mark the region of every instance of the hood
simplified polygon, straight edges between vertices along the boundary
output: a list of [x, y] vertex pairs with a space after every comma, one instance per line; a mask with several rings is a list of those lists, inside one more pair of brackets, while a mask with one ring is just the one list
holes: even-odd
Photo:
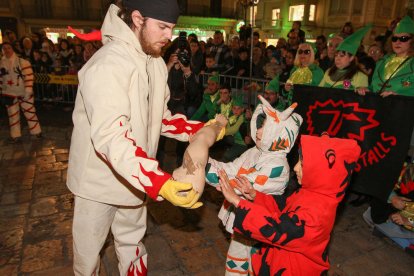
[[264, 152], [272, 152], [289, 153], [294, 144], [299, 132], [300, 125], [302, 124], [303, 118], [298, 114], [293, 112], [297, 104], [295, 103], [282, 112], [279, 111], [274, 108], [260, 95], [258, 97], [262, 104], [259, 104], [252, 116], [251, 123], [251, 137], [256, 143], [257, 121], [259, 116], [263, 114], [267, 117], [263, 127], [263, 131], [260, 150]]
[[316, 136], [302, 135], [301, 140], [302, 170], [302, 189], [308, 190], [334, 198], [341, 202], [346, 189], [349, 184], [353, 170], [360, 155], [360, 148], [355, 140], [349, 139], [330, 138], [326, 135], [319, 137]]
[[118, 15], [119, 7], [113, 4], [111, 4], [107, 12], [101, 29], [102, 37], [102, 43], [105, 44], [113, 40], [120, 40], [130, 45], [137, 50], [140, 54], [145, 55], [140, 44], [138, 39], [134, 33], [131, 29]]

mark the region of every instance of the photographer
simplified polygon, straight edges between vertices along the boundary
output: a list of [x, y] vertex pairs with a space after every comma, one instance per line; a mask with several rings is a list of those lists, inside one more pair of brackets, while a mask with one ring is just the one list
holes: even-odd
[[[180, 113], [186, 115], [189, 119], [197, 109], [201, 101], [202, 92], [195, 74], [192, 72], [190, 64], [191, 56], [190, 46], [186, 38], [185, 33], [180, 33], [180, 36], [174, 40], [168, 49], [165, 54], [165, 59], [167, 63], [168, 75], [168, 81], [167, 81], [170, 91], [170, 98], [167, 104], [169, 109], [173, 114]], [[185, 149], [185, 143], [177, 142], [177, 164], [181, 165], [183, 156]], [[158, 160], [162, 160], [164, 151], [165, 137], [160, 140], [158, 156]]]
[[191, 52], [189, 43], [188, 43], [184, 34], [180, 34], [180, 36], [173, 41], [172, 44], [165, 54], [165, 58], [167, 62], [168, 76], [168, 84], [171, 96], [168, 105], [169, 108], [173, 114], [177, 113], [181, 113], [187, 116], [188, 118], [192, 116], [200, 103], [202, 92], [199, 88], [198, 82], [195, 75], [192, 71], [190, 64], [191, 58]]

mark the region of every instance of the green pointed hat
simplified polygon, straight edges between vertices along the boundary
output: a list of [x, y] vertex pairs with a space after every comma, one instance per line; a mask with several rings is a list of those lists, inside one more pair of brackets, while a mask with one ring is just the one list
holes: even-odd
[[244, 106], [243, 101], [243, 100], [242, 96], [235, 96], [233, 97], [232, 98], [232, 105], [235, 106], [243, 107]]
[[219, 75], [217, 74], [212, 74], [208, 79], [209, 81], [213, 81], [214, 82], [219, 83]]
[[414, 33], [414, 21], [409, 15], [406, 16], [400, 20], [400, 21], [397, 25], [394, 31], [394, 34], [409, 33], [411, 34]]
[[344, 51], [349, 53], [353, 55], [355, 55], [361, 43], [361, 41], [369, 30], [372, 28], [372, 23], [369, 24], [359, 29], [349, 36], [344, 39], [338, 46], [336, 49], [338, 51]]
[[269, 82], [267, 84], [265, 88], [265, 91], [270, 91], [274, 93], [279, 93], [279, 83], [278, 76], [276, 77]]

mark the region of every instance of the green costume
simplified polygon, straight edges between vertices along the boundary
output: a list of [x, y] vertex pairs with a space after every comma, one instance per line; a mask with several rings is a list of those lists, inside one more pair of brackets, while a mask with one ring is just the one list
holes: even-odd
[[223, 103], [220, 103], [217, 112], [217, 114], [221, 114], [225, 116], [228, 119], [231, 115], [232, 114], [231, 112], [233, 104], [233, 100], [230, 100], [227, 104]]
[[[287, 82], [290, 82], [294, 84], [301, 84], [313, 86], [318, 86], [322, 79], [324, 75], [323, 71], [320, 67], [315, 64], [310, 64], [309, 66], [302, 68], [300, 68], [296, 66], [293, 67], [289, 78]], [[292, 103], [293, 93], [293, 89], [291, 89], [287, 94], [288, 105], [290, 106]]]
[[193, 115], [191, 118], [191, 120], [207, 121], [211, 119], [214, 119], [218, 111], [218, 101], [220, 97], [218, 90], [214, 95], [207, 94], [206, 91], [203, 95], [202, 103], [201, 104], [197, 110]]
[[[358, 70], [352, 77], [351, 79], [344, 79], [344, 78], [348, 72], [348, 68], [341, 69], [337, 68], [336, 72], [330, 76], [329, 75], [331, 68], [326, 71], [322, 80], [319, 84], [320, 87], [339, 88], [346, 89], [350, 89], [354, 90], [355, 88], [366, 87], [368, 86], [368, 77], [362, 72]], [[342, 51], [350, 54], [354, 57], [360, 45], [362, 40], [366, 34], [371, 28], [373, 24], [369, 24], [359, 29], [351, 35], [344, 39], [337, 47], [336, 51]]]
[[286, 101], [282, 96], [280, 92], [279, 77], [279, 75], [277, 75], [277, 76], [267, 83], [264, 90], [269, 92], [279, 94], [278, 101], [271, 106], [274, 107], [274, 108], [280, 111], [282, 111], [286, 109]]
[[[355, 88], [364, 87], [368, 87], [368, 76], [363, 73], [359, 70], [351, 79], [339, 80], [335, 81], [331, 79], [331, 76], [329, 76], [329, 73], [330, 69], [328, 69], [319, 85], [321, 87], [335, 88], [350, 89], [354, 90]], [[335, 75], [337, 75], [339, 79], [340, 78], [346, 73], [346, 69], [341, 69], [343, 70], [338, 69]], [[335, 76], [333, 76], [332, 75], [333, 79], [335, 79]]]
[[[241, 115], [237, 116], [232, 114], [228, 119], [228, 123], [225, 130], [225, 139], [227, 143], [231, 145], [229, 148], [227, 148], [223, 156], [223, 161], [228, 162], [232, 161], [239, 156], [248, 149], [241, 134], [239, 130], [241, 125], [245, 122], [245, 117], [243, 112]], [[243, 102], [241, 97], [234, 97], [232, 100], [232, 105], [237, 106], [244, 107]]]
[[[197, 110], [193, 115], [190, 120], [196, 120], [200, 121], [207, 122], [207, 121], [215, 118], [215, 116], [218, 112], [219, 107], [218, 102], [220, 98], [219, 90], [217, 90], [214, 94], [208, 93], [207, 88], [204, 92], [202, 102], [198, 109]], [[218, 84], [219, 82], [219, 76], [216, 74], [214, 74], [210, 76], [208, 80], [214, 82]]]
[[[414, 57], [398, 57], [394, 54], [391, 54], [378, 61], [374, 72], [370, 88], [370, 90], [376, 93], [381, 93], [385, 91], [391, 91], [403, 96], [414, 96]], [[414, 21], [410, 16], [405, 16], [397, 25], [394, 31], [394, 34], [402, 34], [407, 33], [413, 36], [414, 34]]]
[[[400, 95], [410, 96], [414, 96], [414, 57], [407, 57], [408, 59], [399, 69], [397, 65], [397, 71], [391, 72], [391, 70], [386, 70], [389, 64], [393, 63], [393, 59], [399, 58], [395, 54], [391, 54], [378, 61], [373, 76], [370, 88], [370, 90], [376, 93], [387, 91], [392, 91]], [[387, 72], [391, 77], [385, 85]]]

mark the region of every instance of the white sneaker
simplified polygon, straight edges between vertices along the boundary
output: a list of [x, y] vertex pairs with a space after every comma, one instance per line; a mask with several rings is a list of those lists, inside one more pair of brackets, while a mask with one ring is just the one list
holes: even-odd
[[366, 211], [362, 214], [362, 217], [366, 223], [367, 223], [370, 228], [374, 228], [375, 225], [372, 219], [371, 214], [371, 207], [368, 207]]

